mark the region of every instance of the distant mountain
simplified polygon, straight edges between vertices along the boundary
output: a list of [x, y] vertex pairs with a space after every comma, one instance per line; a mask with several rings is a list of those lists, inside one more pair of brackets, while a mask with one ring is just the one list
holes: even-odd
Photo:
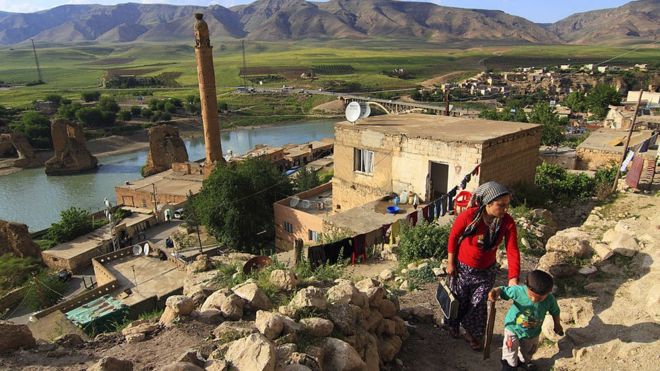
[[657, 40], [660, 35], [660, 0], [640, 0], [634, 1], [617, 8], [599, 10], [574, 14], [547, 27], [566, 42], [582, 44], [601, 44], [606, 43], [632, 41], [639, 39]]
[[315, 2], [303, 0], [259, 0], [249, 4], [227, 8], [217, 5], [208, 7], [129, 3], [111, 6], [91, 5], [67, 5], [34, 13], [14, 13], [0, 12], [0, 44], [15, 44], [32, 39], [54, 43], [93, 41], [113, 42], [190, 40], [192, 36], [193, 13], [203, 12], [213, 37], [244, 38], [259, 40], [344, 39], [367, 39], [371, 38], [408, 39], [435, 41], [459, 41], [529, 43], [586, 43], [603, 44], [633, 40], [658, 38], [660, 0], [640, 0], [615, 8], [576, 14], [553, 24], [538, 24], [500, 11], [443, 7], [431, 3], [384, 0], [332, 0], [325, 2]]

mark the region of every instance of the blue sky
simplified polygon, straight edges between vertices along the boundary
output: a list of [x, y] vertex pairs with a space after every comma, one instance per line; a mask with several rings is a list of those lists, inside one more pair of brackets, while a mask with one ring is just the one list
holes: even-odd
[[[598, 9], [617, 7], [628, 2], [628, 0], [541, 0], [437, 0], [433, 1], [429, 1], [440, 5], [464, 8], [492, 9], [501, 10], [513, 15], [520, 16], [532, 21], [542, 23], [552, 23], [575, 13]], [[66, 4], [87, 4], [91, 3], [108, 5], [128, 2], [130, 1], [101, 0], [0, 0], [0, 11], [15, 12], [30, 12], [47, 9]], [[202, 5], [219, 4], [226, 7], [253, 2], [249, 0], [133, 0], [129, 2], [144, 3], [163, 3], [181, 5]]]

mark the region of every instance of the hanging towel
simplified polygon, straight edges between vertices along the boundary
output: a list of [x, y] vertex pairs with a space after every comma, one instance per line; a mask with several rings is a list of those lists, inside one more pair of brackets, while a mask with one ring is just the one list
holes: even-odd
[[412, 226], [415, 226], [417, 223], [418, 213], [419, 212], [415, 211], [414, 212], [410, 214], [406, 217], [406, 221]]
[[354, 237], [353, 238], [353, 252], [355, 255], [359, 255], [363, 254], [366, 250], [366, 236], [365, 234], [361, 234]]
[[317, 246], [310, 246], [308, 249], [308, 259], [312, 267], [316, 267], [326, 263], [325, 245], [319, 245]]
[[342, 259], [347, 259], [351, 257], [354, 249], [353, 238], [346, 238], [340, 241], [339, 242], [339, 243], [341, 247], [342, 255]]
[[475, 176], [479, 174], [479, 171], [480, 165], [477, 165], [474, 169], [471, 174]]
[[642, 142], [642, 143], [638, 152], [640, 153], [647, 152], [649, 147], [650, 142], [650, 138]]
[[396, 243], [400, 232], [400, 220], [398, 220], [392, 224], [390, 236], [390, 245], [392, 245]]
[[435, 218], [435, 202], [434, 202], [427, 205], [428, 211], [428, 218], [429, 222], [434, 220]]
[[430, 212], [430, 205], [427, 205], [421, 208], [423, 219], [429, 222], [431, 221], [429, 210]]
[[457, 191], [457, 187], [455, 187], [447, 193], [447, 212], [452, 211], [454, 210], [453, 199], [455, 196]]

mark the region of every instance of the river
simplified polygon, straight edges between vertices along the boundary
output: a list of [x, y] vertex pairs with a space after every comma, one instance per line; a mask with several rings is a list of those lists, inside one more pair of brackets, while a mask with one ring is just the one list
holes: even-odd
[[[28, 169], [5, 176], [0, 176], [0, 219], [28, 224], [30, 231], [36, 231], [47, 227], [54, 222], [58, 221], [60, 212], [72, 206], [89, 210], [91, 212], [101, 210], [105, 196], [114, 202], [115, 198], [114, 186], [123, 184], [127, 180], [140, 179], [140, 168], [146, 163], [147, 149], [130, 153], [99, 158], [100, 168], [95, 172], [77, 175], [52, 177], [46, 176], [43, 168]], [[275, 146], [291, 143], [303, 143], [334, 135], [333, 128], [334, 120], [299, 122], [267, 127], [249, 129], [239, 129], [221, 132], [221, 140], [223, 151], [231, 150], [235, 154], [243, 154], [258, 144], [265, 144]], [[185, 140], [190, 160], [202, 159], [205, 155], [203, 137]]]

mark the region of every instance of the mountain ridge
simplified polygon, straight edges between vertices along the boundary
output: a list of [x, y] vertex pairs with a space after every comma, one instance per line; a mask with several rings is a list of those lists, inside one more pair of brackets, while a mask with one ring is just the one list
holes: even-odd
[[435, 42], [470, 41], [488, 41], [541, 44], [593, 44], [624, 43], [657, 39], [660, 34], [660, 0], [637, 0], [616, 8], [577, 13], [551, 24], [541, 24], [497, 10], [473, 9], [440, 6], [432, 3], [383, 0], [331, 0], [323, 3], [304, 0], [258, 0], [251, 3], [227, 8], [220, 5], [208, 6], [127, 3], [107, 6], [99, 5], [65, 5], [33, 13], [16, 13], [0, 12], [0, 44], [9, 45], [33, 40], [54, 43], [90, 41], [117, 42], [186, 40], [192, 38], [193, 13], [204, 12], [212, 37], [271, 41], [317, 39], [417, 39]]

